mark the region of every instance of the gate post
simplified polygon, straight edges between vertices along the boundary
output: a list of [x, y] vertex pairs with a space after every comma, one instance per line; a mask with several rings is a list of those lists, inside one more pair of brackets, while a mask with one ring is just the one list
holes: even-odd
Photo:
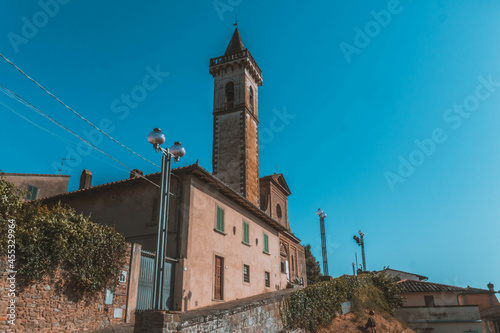
[[138, 287], [140, 268], [141, 253], [142, 249], [142, 245], [137, 243], [132, 243], [130, 264], [129, 273], [128, 285], [127, 304], [125, 322], [130, 323], [135, 321], [135, 314], [137, 299], [138, 291]]

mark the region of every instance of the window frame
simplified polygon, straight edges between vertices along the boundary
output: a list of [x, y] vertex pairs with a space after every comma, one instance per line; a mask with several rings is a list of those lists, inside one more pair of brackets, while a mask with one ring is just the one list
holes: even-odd
[[266, 271], [265, 270], [264, 275], [265, 287], [268, 288], [270, 288], [270, 272]]
[[[250, 283], [250, 266], [245, 264], [243, 264], [243, 283]], [[245, 268], [247, 273], [246, 275], [245, 273]]]

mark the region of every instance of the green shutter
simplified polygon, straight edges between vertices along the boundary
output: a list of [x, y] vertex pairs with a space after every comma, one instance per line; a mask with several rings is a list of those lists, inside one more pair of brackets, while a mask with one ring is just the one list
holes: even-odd
[[243, 230], [244, 232], [243, 237], [243, 241], [248, 244], [249, 242], [249, 225], [247, 223], [243, 222]]
[[39, 189], [35, 186], [31, 185], [28, 185], [28, 192], [26, 196], [26, 199], [31, 200], [36, 200], [38, 192]]
[[217, 230], [223, 232], [224, 230], [224, 211], [222, 208], [218, 207], [217, 208], [217, 227], [216, 225]]
[[269, 253], [268, 235], [266, 234], [264, 234], [264, 252]]

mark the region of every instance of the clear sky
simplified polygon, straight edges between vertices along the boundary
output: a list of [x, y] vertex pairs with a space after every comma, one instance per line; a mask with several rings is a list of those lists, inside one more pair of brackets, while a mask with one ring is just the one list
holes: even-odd
[[[292, 230], [305, 244], [310, 243], [317, 259], [321, 261], [319, 220], [315, 212], [319, 206], [325, 211], [330, 274], [336, 276], [352, 272], [351, 264], [359, 248], [351, 237], [360, 229], [365, 233], [367, 268], [374, 271], [387, 266], [428, 276], [434, 282], [484, 288], [490, 281], [500, 288], [499, 242], [500, 220], [500, 2], [488, 0], [384, 1], [267, 1], [233, 0], [199, 1], [95, 1], [59, 0], [23, 1], [7, 0], [0, 3], [0, 52], [94, 124], [104, 124], [113, 137], [157, 164], [162, 161], [145, 138], [152, 128], [159, 127], [166, 133], [168, 145], [179, 139], [188, 151], [177, 166], [193, 164], [198, 158], [202, 166], [211, 172], [213, 80], [208, 71], [209, 59], [223, 54], [232, 34], [235, 11], [242, 39], [263, 71], [264, 83], [259, 92], [259, 114], [261, 134], [260, 175], [283, 173], [291, 189], [289, 213]], [[77, 146], [79, 140], [0, 92], [0, 169], [6, 172], [59, 173], [55, 168], [68, 153], [80, 149], [76, 161], [66, 161], [64, 174], [71, 174], [69, 190], [76, 190], [82, 168], [92, 170], [94, 185], [127, 178], [130, 171], [95, 150], [91, 153]], [[80, 135], [91, 133], [91, 128], [0, 58], [0, 82]], [[99, 147], [128, 166], [150, 173], [158, 169], [107, 139], [93, 137]], [[285, 119], [279, 129], [271, 125], [278, 115]], [[156, 80], [143, 81], [151, 71], [156, 73]], [[134, 93], [136, 99], [126, 103], [122, 97]]]

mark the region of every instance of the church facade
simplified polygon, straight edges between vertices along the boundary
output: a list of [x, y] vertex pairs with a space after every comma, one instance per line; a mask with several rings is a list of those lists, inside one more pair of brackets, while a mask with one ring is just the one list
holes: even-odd
[[[167, 241], [167, 256], [174, 267], [169, 309], [186, 311], [223, 302], [307, 283], [305, 253], [300, 241], [290, 230], [287, 198], [291, 192], [282, 174], [275, 174], [263, 177], [259, 176], [258, 127], [258, 89], [262, 84], [262, 72], [248, 50], [244, 47], [237, 27], [224, 55], [210, 60], [209, 72], [214, 77], [213, 172], [209, 172], [198, 164], [172, 169], [171, 195]], [[45, 204], [53, 205], [60, 201], [91, 217], [94, 222], [113, 226], [130, 242], [141, 243], [143, 250], [155, 251], [158, 217], [159, 189], [142, 179], [135, 177], [107, 184], [92, 186], [88, 180], [89, 171], [84, 170], [79, 190], [42, 199]], [[160, 184], [160, 173], [144, 176], [155, 183]]]

